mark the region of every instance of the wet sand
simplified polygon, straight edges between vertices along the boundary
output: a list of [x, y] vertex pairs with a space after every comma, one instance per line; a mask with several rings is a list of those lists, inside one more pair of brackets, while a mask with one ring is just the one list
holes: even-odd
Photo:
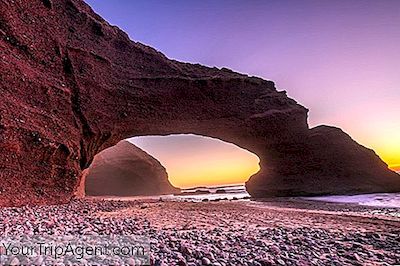
[[92, 199], [77, 200], [67, 205], [15, 208], [3, 208], [0, 212], [0, 233], [16, 234], [20, 233], [93, 234], [97, 235], [108, 234], [136, 234], [149, 236], [152, 240], [151, 247], [151, 260], [153, 265], [378, 265], [389, 265], [400, 264], [400, 218], [392, 214], [400, 210], [357, 206], [358, 205], [317, 202], [295, 199], [270, 199], [263, 202], [257, 201], [180, 202], [147, 199], [128, 201]]

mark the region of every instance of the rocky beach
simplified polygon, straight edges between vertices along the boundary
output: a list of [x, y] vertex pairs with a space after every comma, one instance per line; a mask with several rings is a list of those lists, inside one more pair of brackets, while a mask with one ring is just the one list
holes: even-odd
[[[3, 236], [22, 234], [26, 235], [45, 234], [74, 235], [141, 235], [151, 238], [151, 265], [324, 265], [395, 265], [400, 263], [400, 218], [394, 214], [400, 212], [397, 208], [378, 208], [336, 203], [313, 202], [297, 199], [277, 199], [262, 201], [245, 200], [209, 202], [180, 202], [155, 199], [129, 200], [108, 200], [91, 198], [83, 200], [74, 200], [71, 204], [14, 208], [2, 208], [0, 212], [0, 232]], [[48, 265], [52, 263], [40, 257], [24, 263]], [[117, 257], [109, 257], [103, 262], [116, 265], [121, 263]], [[20, 261], [15, 257], [1, 263], [17, 265]], [[129, 264], [138, 265], [138, 261], [130, 260]]]
[[[400, 40], [396, 21], [398, 6], [364, 4], [352, 6], [344, 1], [323, 1], [319, 5], [290, 1], [259, 1], [263, 9], [246, 0], [236, 8], [231, 1], [215, 1], [220, 7], [183, 7], [200, 1], [183, 1], [179, 4], [155, 5], [149, 9], [128, 7], [137, 1], [121, 1], [120, 12], [112, 1], [57, 0], [0, 0], [0, 235], [0, 265], [93, 265], [92, 259], [100, 260], [102, 265], [175, 265], [184, 266], [207, 265], [221, 266], [240, 265], [260, 266], [279, 265], [400, 265], [400, 175], [392, 170], [399, 167], [398, 81], [396, 50], [385, 53]], [[146, 256], [95, 255], [59, 258], [35, 253], [25, 257], [10, 248], [12, 241], [32, 245], [55, 238], [66, 243], [79, 238], [90, 246], [98, 237], [115, 242], [112, 247], [142, 237], [134, 248], [146, 245]], [[193, 135], [217, 140], [252, 154], [256, 161], [255, 168], [230, 152], [221, 152], [221, 161], [208, 156], [217, 154], [213, 144], [191, 151], [195, 142], [174, 148], [152, 143], [173, 162], [172, 168], [126, 140], [138, 137], [164, 136], [169, 138], [175, 135]], [[116, 17], [130, 15], [123, 23], [135, 26], [133, 31], [123, 31], [91, 7], [105, 2]], [[160, 45], [159, 50], [142, 43], [150, 43], [140, 37], [142, 31], [152, 37], [165, 37], [159, 44], [171, 43], [182, 55], [172, 54]], [[180, 176], [186, 185], [175, 184], [168, 177], [178, 177], [172, 169], [190, 165]], [[197, 187], [239, 183], [241, 187]], [[196, 10], [205, 12], [189, 27]], [[146, 21], [141, 31], [137, 19], [143, 15]], [[192, 47], [201, 54], [195, 56], [185, 49]], [[184, 150], [183, 156], [173, 155], [175, 150]], [[208, 42], [196, 38], [211, 36]], [[184, 63], [180, 58], [199, 63]], [[175, 30], [170, 22], [179, 22]], [[154, 26], [157, 21], [163, 24], [160, 28]], [[216, 13], [214, 22], [208, 15]], [[208, 171], [199, 175], [198, 168]], [[189, 29], [185, 35], [180, 26]], [[310, 110], [299, 102], [310, 104]], [[228, 157], [236, 160], [228, 165]], [[269, 75], [278, 81], [266, 80]], [[229, 68], [249, 73], [242, 74]], [[195, 157], [203, 151], [205, 156]], [[393, 26], [393, 33], [386, 31]]]

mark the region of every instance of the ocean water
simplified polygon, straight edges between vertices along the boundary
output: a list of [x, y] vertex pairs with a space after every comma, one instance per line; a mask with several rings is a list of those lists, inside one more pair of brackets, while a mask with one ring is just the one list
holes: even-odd
[[231, 185], [229, 186], [225, 186], [203, 187], [199, 187], [187, 189], [182, 189], [182, 193], [178, 195], [173, 195], [163, 196], [162, 198], [178, 200], [179, 201], [190, 201], [197, 202], [204, 201], [209, 200], [207, 201], [228, 200], [247, 200], [251, 197], [247, 192], [244, 185]]
[[[230, 186], [200, 187], [199, 187], [182, 190], [182, 194], [176, 195], [168, 195], [161, 197], [181, 201], [190, 201], [199, 202], [205, 200], [213, 201], [220, 200], [230, 200], [234, 199], [241, 200], [249, 200], [250, 196], [247, 192], [244, 185], [234, 185]], [[373, 194], [347, 195], [322, 196], [310, 197], [300, 197], [303, 199], [328, 202], [345, 203], [377, 207], [396, 208], [400, 208], [400, 193], [377, 193]]]
[[400, 208], [400, 193], [376, 193], [372, 194], [348, 195], [350, 196], [344, 195], [327, 196], [309, 197], [302, 197], [308, 200], [312, 200], [329, 202], [346, 203], [356, 204], [366, 206], [380, 207], [393, 208]]
[[[205, 200], [213, 201], [218, 200], [230, 200], [234, 199], [243, 200], [249, 200], [250, 196], [247, 192], [244, 185], [233, 185], [231, 186], [209, 187], [200, 187], [182, 190], [183, 193], [179, 195], [175, 195], [163, 196], [163, 198], [168, 198], [180, 201], [183, 200], [198, 202]], [[303, 199], [328, 202], [345, 203], [376, 207], [395, 208], [400, 208], [400, 193], [376, 193], [372, 194], [348, 195], [321, 196], [313, 197], [300, 197]]]
[[[378, 207], [393, 208], [400, 208], [400, 193], [370, 193], [372, 194], [347, 195], [324, 196], [312, 197], [304, 197], [308, 200], [313, 200], [329, 202], [346, 203], [356, 204], [366, 206]], [[400, 174], [400, 171], [395, 171], [399, 174]]]
[[[244, 185], [234, 185], [230, 186], [199, 187], [188, 189], [183, 189], [181, 195], [175, 195], [163, 196], [178, 200], [199, 201], [207, 200], [211, 201], [216, 200], [249, 199], [250, 197], [246, 190]], [[346, 203], [377, 207], [400, 208], [400, 193], [377, 193], [373, 194], [347, 195], [322, 196], [312, 197], [300, 197], [303, 199], [321, 201], [329, 202]]]
[[[196, 202], [207, 201], [230, 200], [250, 200], [250, 196], [246, 190], [244, 184], [238, 184], [234, 185], [219, 186], [207, 187], [198, 187], [186, 189], [181, 189], [182, 193], [175, 195], [149, 196], [123, 197], [119, 198], [121, 200], [144, 199], [142, 198], [157, 199], [162, 198], [162, 199], [178, 201], [191, 201]], [[300, 199], [329, 202], [343, 203], [347, 203], [366, 206], [390, 208], [400, 209], [400, 193], [375, 193], [373, 194], [345, 195], [319, 196], [307, 197], [300, 197]]]

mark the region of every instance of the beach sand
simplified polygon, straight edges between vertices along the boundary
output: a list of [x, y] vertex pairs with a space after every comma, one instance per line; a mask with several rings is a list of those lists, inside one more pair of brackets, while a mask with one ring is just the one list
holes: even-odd
[[127, 201], [93, 199], [76, 200], [67, 205], [14, 208], [4, 208], [0, 210], [1, 234], [41, 233], [72, 234], [132, 234], [145, 235], [151, 237], [151, 261], [153, 265], [391, 265], [400, 264], [400, 217], [393, 215], [399, 209], [386, 209], [334, 203], [315, 202], [298, 199], [273, 199], [262, 201], [179, 202], [150, 199]]

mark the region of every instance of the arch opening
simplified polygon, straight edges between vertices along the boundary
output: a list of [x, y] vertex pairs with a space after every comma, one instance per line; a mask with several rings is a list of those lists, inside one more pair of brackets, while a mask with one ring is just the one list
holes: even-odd
[[260, 160], [257, 155], [235, 145], [215, 138], [190, 134], [174, 134], [163, 136], [144, 136], [129, 138], [122, 141], [113, 146], [98, 153], [89, 167], [84, 172], [82, 180], [86, 196], [140, 196], [170, 194], [177, 194], [181, 189], [187, 191], [194, 188], [239, 186], [244, 184], [251, 176], [260, 170]]

